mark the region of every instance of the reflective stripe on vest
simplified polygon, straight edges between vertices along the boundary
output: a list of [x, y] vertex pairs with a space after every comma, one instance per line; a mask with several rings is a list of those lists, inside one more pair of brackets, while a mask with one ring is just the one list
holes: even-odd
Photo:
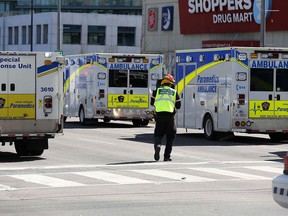
[[173, 113], [175, 108], [176, 96], [176, 90], [173, 89], [167, 86], [165, 86], [157, 89], [154, 106], [155, 106], [155, 111], [158, 112], [169, 112]]

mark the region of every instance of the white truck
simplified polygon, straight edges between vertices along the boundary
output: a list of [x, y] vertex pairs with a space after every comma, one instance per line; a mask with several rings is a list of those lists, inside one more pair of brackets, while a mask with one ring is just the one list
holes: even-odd
[[176, 83], [176, 88], [182, 100], [182, 107], [177, 114], [177, 126], [188, 129], [204, 129], [205, 138], [213, 140], [220, 135], [232, 134], [233, 132], [258, 133], [269, 134], [270, 138], [277, 141], [287, 138], [288, 126], [288, 48], [248, 47], [228, 47], [225, 48], [176, 50], [176, 63], [175, 67]]
[[6, 52], [0, 52], [0, 141], [3, 146], [8, 142], [11, 146], [14, 141], [15, 150], [19, 156], [38, 156], [42, 154], [45, 149], [48, 149], [48, 139], [55, 137], [56, 133], [62, 133], [63, 129], [63, 67], [64, 59], [61, 53], [57, 52]]
[[134, 126], [146, 126], [153, 117], [153, 107], [151, 107], [150, 102], [152, 91], [156, 89], [156, 84], [158, 80], [162, 79], [163, 73], [163, 55], [154, 54], [135, 54], [103, 53], [91, 53], [89, 54], [73, 55], [65, 57], [65, 73], [64, 90], [65, 96], [64, 113], [65, 119], [68, 117], [79, 117], [79, 120], [82, 125], [86, 124], [88, 120], [96, 120], [101, 119], [105, 122], [112, 120], [131, 120]]

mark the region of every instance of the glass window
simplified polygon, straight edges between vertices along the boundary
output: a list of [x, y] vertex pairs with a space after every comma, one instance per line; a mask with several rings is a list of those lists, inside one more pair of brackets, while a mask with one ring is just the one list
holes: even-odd
[[128, 71], [126, 70], [109, 70], [109, 87], [127, 87], [128, 79], [127, 81]]
[[135, 37], [136, 27], [118, 27], [118, 46], [135, 46]]
[[27, 42], [27, 33], [26, 30], [27, 32], [26, 26], [22, 26], [22, 44], [26, 44]]
[[28, 43], [31, 44], [32, 37], [30, 36], [32, 35], [31, 32], [32, 30], [31, 25], [27, 28], [29, 29], [28, 32]]
[[36, 28], [36, 42], [37, 44], [41, 44], [41, 25], [37, 25]]
[[12, 27], [9, 27], [8, 30], [8, 44], [11, 45], [12, 45], [13, 41], [12, 42], [13, 38], [13, 31]]
[[105, 45], [106, 28], [105, 26], [88, 26], [88, 44], [101, 45]]
[[44, 25], [43, 26], [43, 44], [48, 44], [48, 25], [46, 24]]
[[250, 90], [253, 91], [273, 91], [273, 69], [258, 69], [260, 68], [254, 69], [255, 68], [251, 69], [251, 75]]
[[278, 91], [279, 93], [279, 91], [283, 92], [283, 91], [287, 92], [288, 90], [288, 70], [286, 69], [277, 69], [276, 72], [276, 91]]
[[81, 25], [64, 25], [63, 28], [63, 44], [81, 44]]
[[16, 44], [16, 46], [19, 42], [19, 27], [17, 26], [15, 27], [14, 28], [14, 44]]
[[136, 71], [132, 70], [130, 72], [129, 86], [135, 88], [142, 88], [140, 87], [144, 88], [148, 87], [148, 71], [146, 70], [141, 71], [137, 70]]

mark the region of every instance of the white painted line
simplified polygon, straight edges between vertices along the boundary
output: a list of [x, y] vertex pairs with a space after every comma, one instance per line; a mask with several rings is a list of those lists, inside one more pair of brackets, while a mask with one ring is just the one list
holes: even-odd
[[69, 181], [57, 178], [51, 177], [46, 176], [37, 174], [27, 174], [25, 175], [9, 175], [10, 177], [19, 179], [23, 180], [27, 182], [35, 183], [52, 187], [63, 187], [80, 186], [85, 186], [85, 184]]
[[244, 168], [246, 168], [256, 170], [268, 172], [282, 174], [283, 172], [283, 168], [278, 168], [267, 166], [248, 166]]
[[192, 175], [180, 173], [173, 172], [156, 169], [150, 169], [146, 170], [129, 170], [131, 171], [149, 175], [166, 178], [180, 181], [191, 182], [202, 182], [217, 181], [214, 179], [210, 178], [206, 178]]
[[75, 174], [91, 178], [96, 179], [102, 180], [119, 184], [138, 184], [149, 183], [153, 183], [153, 182], [146, 180], [120, 175], [115, 174], [102, 171], [89, 171], [85, 172], [74, 172], [74, 174]]
[[214, 168], [188, 168], [190, 169], [200, 171], [216, 174], [221, 175], [229, 176], [243, 179], [248, 180], [271, 180], [271, 178], [269, 178], [261, 176], [254, 175], [242, 173], [238, 172], [230, 171]]
[[12, 190], [16, 190], [16, 188], [11, 187], [4, 185], [0, 184], [0, 191]]

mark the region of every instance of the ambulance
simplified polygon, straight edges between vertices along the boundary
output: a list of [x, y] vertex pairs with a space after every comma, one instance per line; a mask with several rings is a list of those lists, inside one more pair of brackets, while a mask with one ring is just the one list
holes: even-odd
[[162, 55], [154, 54], [141, 54], [97, 53], [91, 53], [89, 54], [73, 55], [65, 57], [64, 97], [65, 98], [64, 111], [64, 118], [71, 117], [79, 117], [80, 124], [85, 125], [89, 120], [93, 120], [97, 121], [101, 118], [105, 123], [114, 120], [127, 120], [132, 121], [133, 126], [147, 126], [149, 122], [153, 117], [153, 109], [150, 104], [151, 92], [156, 89], [157, 81], [161, 79], [163, 75], [164, 64]]
[[6, 51], [0, 53], [0, 141], [3, 147], [6, 143], [12, 145], [14, 142], [15, 150], [19, 156], [38, 156], [42, 154], [45, 149], [48, 149], [48, 139], [54, 138], [57, 133], [63, 133], [63, 103], [64, 99], [63, 90], [63, 84], [64, 58], [60, 52], [10, 52]]
[[287, 138], [288, 126], [288, 48], [246, 47], [227, 47], [223, 48], [200, 49], [182, 50], [176, 50], [176, 63], [175, 67], [176, 87], [182, 101], [182, 107], [177, 114], [177, 126], [188, 129], [204, 129], [204, 134], [207, 139], [212, 140], [224, 136], [231, 135], [235, 132], [268, 134], [272, 140], [279, 141]]

